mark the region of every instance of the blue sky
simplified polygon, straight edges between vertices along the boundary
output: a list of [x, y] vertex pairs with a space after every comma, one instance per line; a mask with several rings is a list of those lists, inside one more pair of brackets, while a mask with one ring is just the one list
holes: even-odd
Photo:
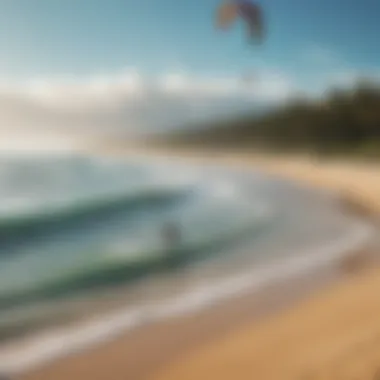
[[320, 0], [316, 1], [294, 0], [261, 0], [268, 19], [268, 38], [263, 48], [251, 49], [247, 46], [242, 25], [237, 25], [228, 33], [217, 32], [213, 27], [213, 15], [216, 7], [220, 2], [216, 0], [49, 0], [2, 0], [0, 4], [0, 46], [2, 54], [0, 68], [3, 75], [19, 76], [68, 72], [80, 74], [97, 71], [116, 70], [126, 66], [135, 66], [147, 73], [153, 73], [181, 66], [192, 72], [233, 72], [268, 65], [298, 73], [302, 70], [310, 71], [311, 67], [300, 58], [300, 53], [307, 50], [310, 45], [318, 45], [330, 50], [355, 67], [362, 68], [376, 66], [380, 59], [380, 52], [378, 48], [380, 2], [376, 0], [355, 1], [351, 0]]
[[[162, 127], [185, 125], [189, 122], [250, 108], [253, 103], [282, 101], [298, 90], [317, 93], [340, 81], [351, 83], [360, 73], [380, 77], [379, 20], [380, 4], [379, 0], [315, 0], [261, 0], [267, 20], [268, 37], [261, 47], [251, 47], [246, 43], [243, 23], [238, 23], [228, 32], [217, 31], [214, 27], [214, 15], [220, 0], [0, 0], [0, 133], [18, 130], [24, 133], [32, 127], [55, 130], [107, 131], [127, 131], [156, 130]], [[255, 79], [252, 87], [242, 85], [241, 76], [252, 72]]]

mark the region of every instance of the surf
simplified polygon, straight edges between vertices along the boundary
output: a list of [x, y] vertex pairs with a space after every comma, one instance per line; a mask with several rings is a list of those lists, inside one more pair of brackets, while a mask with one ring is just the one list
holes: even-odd
[[[152, 276], [165, 275], [190, 265], [224, 255], [238, 242], [259, 233], [266, 224], [257, 204], [252, 201], [252, 194], [244, 193], [240, 186], [226, 179], [207, 175], [203, 172], [174, 166], [139, 162], [122, 163], [118, 161], [68, 156], [46, 162], [40, 158], [34, 160], [1, 162], [0, 172], [8, 189], [19, 186], [20, 177], [24, 184], [21, 193], [35, 199], [44, 199], [47, 189], [61, 192], [31, 211], [1, 213], [0, 232], [3, 237], [0, 242], [0, 339], [25, 333], [25, 325], [32, 329], [47, 319], [46, 315], [35, 316], [36, 305], [42, 309], [58, 302], [66, 302], [76, 297], [95, 297], [100, 292], [113, 290]], [[181, 232], [181, 240], [175, 245], [169, 247], [159, 231], [167, 221], [175, 222]], [[35, 175], [45, 184], [38, 194], [34, 176], [24, 177], [26, 171]], [[62, 183], [71, 183], [71, 193], [62, 190]], [[92, 189], [96, 183], [101, 189]], [[24, 315], [21, 319], [14, 315]]]

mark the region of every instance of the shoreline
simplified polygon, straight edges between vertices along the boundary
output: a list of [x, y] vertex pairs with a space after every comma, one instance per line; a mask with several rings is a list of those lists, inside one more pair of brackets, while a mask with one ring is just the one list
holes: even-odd
[[201, 311], [194, 315], [182, 316], [145, 326], [120, 335], [116, 340], [96, 346], [72, 357], [67, 357], [35, 370], [29, 371], [18, 379], [58, 380], [71, 378], [92, 379], [96, 376], [100, 379], [144, 379], [150, 377], [167, 365], [198, 348], [233, 331], [237, 327], [249, 326], [253, 322], [259, 321], [267, 315], [272, 315], [295, 304], [298, 300], [322, 290], [340, 277], [338, 273], [328, 271], [293, 279], [292, 284], [287, 281], [280, 282], [274, 287], [269, 286], [265, 288], [247, 295], [229, 299], [218, 305]]
[[[196, 291], [181, 298], [180, 302], [187, 305], [184, 310], [165, 316], [161, 319], [151, 321], [146, 324], [140, 322], [126, 331], [115, 331], [115, 335], [103, 341], [96, 337], [94, 342], [88, 346], [80, 347], [77, 353], [85, 360], [91, 360], [92, 352], [102, 351], [104, 347], [111, 347], [118, 344], [119, 339], [123, 339], [123, 351], [129, 347], [135, 358], [135, 345], [139, 346], [139, 341], [150, 331], [152, 337], [148, 346], [143, 349], [140, 355], [146, 359], [147, 350], [152, 355], [152, 360], [157, 360], [157, 351], [149, 351], [151, 346], [157, 347], [157, 332], [163, 328], [167, 330], [168, 337], [160, 337], [160, 342], [177, 345], [175, 351], [171, 352], [171, 357], [181, 351], [207, 341], [207, 337], [211, 330], [215, 329], [215, 322], [220, 314], [224, 317], [218, 322], [225, 328], [271, 314], [306, 296], [338, 278], [343, 274], [348, 274], [348, 269], [357, 271], [359, 267], [356, 262], [346, 269], [341, 263], [341, 258], [345, 260], [348, 255], [348, 250], [340, 249], [333, 245], [325, 251], [317, 261], [309, 261], [309, 253], [306, 255], [308, 260], [303, 260], [298, 256], [288, 258], [274, 266], [269, 264], [262, 272], [257, 271], [255, 276], [250, 272], [219, 282], [220, 290], [227, 290], [227, 295], [222, 294], [220, 298], [211, 295], [212, 302], [204, 307], [202, 303], [198, 308], [199, 299], [195, 299], [195, 305], [192, 295], [196, 295]], [[28, 373], [37, 372], [40, 379], [40, 369], [55, 368], [56, 363], [72, 362], [70, 356], [63, 354], [58, 359], [54, 359], [39, 368], [31, 369]], [[129, 373], [134, 367], [132, 362], [126, 373], [134, 378], [140, 378], [147, 367], [138, 367], [135, 372]], [[202, 339], [193, 341], [194, 336], [188, 336], [189, 330], [199, 334], [199, 324], [203, 330]], [[178, 340], [182, 333], [185, 341], [178, 344], [170, 339]], [[217, 336], [222, 330], [218, 330], [211, 334], [210, 339]], [[352, 247], [357, 238], [347, 243], [347, 247]], [[355, 248], [352, 252], [354, 259], [358, 256]], [[358, 264], [363, 265], [362, 255]], [[316, 255], [312, 255], [312, 259], [316, 259]], [[177, 331], [176, 325], [181, 326]], [[246, 306], [252, 302], [252, 306]], [[79, 376], [78, 373], [71, 376]], [[317, 249], [321, 252], [326, 250]], [[358, 239], [360, 244], [360, 237], [360, 233]]]
[[[104, 344], [81, 353], [75, 357], [70, 357], [59, 360], [43, 368], [28, 372], [22, 379], [49, 379], [54, 380], [65, 379], [70, 377], [86, 379], [94, 378], [94, 374], [99, 374], [103, 371], [104, 378], [110, 379], [129, 378], [136, 380], [145, 378], [152, 375], [159, 369], [169, 364], [177, 357], [181, 357], [187, 353], [214, 340], [239, 326], [255, 323], [265, 316], [276, 314], [281, 310], [287, 309], [295, 303], [319, 291], [336, 282], [349, 272], [357, 273], [357, 270], [367, 266], [366, 260], [362, 261], [363, 252], [359, 252], [360, 260], [356, 249], [354, 253], [347, 252], [349, 265], [337, 266], [331, 265], [326, 268], [313, 270], [313, 276], [302, 274], [293, 278], [268, 287], [242, 296], [225, 300], [219, 305], [200, 311], [195, 315], [183, 316], [167, 321], [156, 323], [123, 334], [113, 342]], [[343, 197], [339, 194], [344, 209], [354, 214], [359, 203], [361, 211], [361, 216], [369, 217], [368, 209], [361, 207], [361, 203], [351, 197]], [[208, 162], [212, 161], [225, 165], [218, 157], [213, 157], [209, 159], [202, 157], [195, 157]], [[159, 350], [160, 344], [163, 344], [170, 349]], [[114, 375], [107, 374], [107, 369], [113, 368]], [[126, 360], [126, 351], [132, 357]], [[89, 363], [97, 362], [95, 366], [89, 367]], [[250, 167], [254, 170], [258, 168], [251, 163]]]

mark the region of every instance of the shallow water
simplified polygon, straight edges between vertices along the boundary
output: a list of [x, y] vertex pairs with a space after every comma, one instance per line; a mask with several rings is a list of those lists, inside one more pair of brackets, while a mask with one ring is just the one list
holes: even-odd
[[[199, 167], [179, 165], [158, 160], [121, 162], [116, 160], [74, 156], [63, 156], [48, 159], [6, 160], [0, 163], [0, 193], [5, 201], [10, 200], [17, 204], [17, 212], [10, 207], [3, 209], [1, 229], [3, 238], [0, 243], [0, 350], [0, 369], [18, 371], [60, 355], [71, 347], [85, 345], [148, 321], [190, 311], [211, 304], [219, 299], [296, 270], [301, 270], [325, 260], [368, 238], [370, 231], [365, 224], [338, 211], [331, 196], [262, 175], [213, 167]], [[179, 244], [169, 247], [160, 234], [162, 226], [168, 221], [177, 223], [182, 234]], [[13, 199], [24, 199], [24, 203], [17, 203]]]
[[[0, 193], [4, 202], [9, 207], [2, 209], [0, 229], [0, 336], [9, 335], [11, 319], [3, 317], [12, 315], [20, 308], [30, 307], [43, 301], [66, 300], [88, 292], [122, 285], [147, 275], [156, 273], [167, 267], [169, 257], [176, 255], [181, 260], [193, 260], [196, 256], [201, 257], [240, 237], [241, 233], [253, 232], [262, 222], [250, 197], [239, 194], [239, 188], [230, 182], [209, 180], [193, 172], [187, 178], [175, 167], [166, 168], [140, 165], [125, 164], [80, 157], [63, 157], [52, 160], [10, 160], [1, 162]], [[178, 246], [169, 247], [160, 234], [161, 228], [168, 221], [176, 223], [180, 228], [181, 240]], [[177, 173], [182, 174], [182, 179], [178, 179]]]

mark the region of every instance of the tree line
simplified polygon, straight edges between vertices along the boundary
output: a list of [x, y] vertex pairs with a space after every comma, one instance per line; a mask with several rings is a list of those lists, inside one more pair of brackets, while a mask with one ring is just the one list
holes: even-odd
[[351, 89], [332, 90], [320, 100], [308, 100], [300, 98], [259, 117], [251, 114], [214, 123], [195, 130], [177, 132], [160, 139], [162, 143], [203, 146], [272, 149], [279, 151], [308, 151], [323, 154], [356, 154], [380, 158], [380, 87], [362, 79]]

